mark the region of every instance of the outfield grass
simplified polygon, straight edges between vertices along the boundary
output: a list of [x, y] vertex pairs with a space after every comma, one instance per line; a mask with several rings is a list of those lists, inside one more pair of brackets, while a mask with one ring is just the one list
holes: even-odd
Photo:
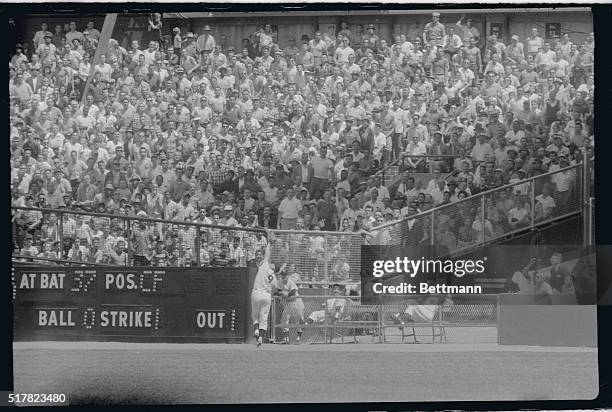
[[499, 347], [495, 345], [402, 345], [309, 345], [295, 346], [265, 345], [260, 350], [250, 345], [211, 345], [112, 344], [82, 343], [46, 343], [16, 344], [14, 348], [14, 368], [15, 392], [63, 392], [68, 394], [71, 403], [126, 404], [158, 403], [329, 402], [397, 402], [447, 400], [512, 400], [591, 399], [598, 394], [597, 351], [592, 349]]

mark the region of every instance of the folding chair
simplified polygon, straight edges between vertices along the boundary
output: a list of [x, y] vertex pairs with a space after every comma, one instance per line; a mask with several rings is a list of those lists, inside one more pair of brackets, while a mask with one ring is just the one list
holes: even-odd
[[[435, 343], [437, 338], [439, 337], [439, 342], [442, 343], [442, 339], [447, 343], [447, 338], [443, 321], [443, 314], [442, 305], [438, 305], [436, 311], [434, 318], [429, 322], [419, 322], [409, 321], [402, 327], [400, 327], [402, 343], [405, 343], [405, 338], [411, 337], [414, 339], [414, 343], [419, 343], [416, 336], [427, 336], [425, 335], [417, 335], [416, 332], [415, 327], [431, 327], [432, 333], [432, 343]], [[406, 330], [410, 329], [411, 333]]]

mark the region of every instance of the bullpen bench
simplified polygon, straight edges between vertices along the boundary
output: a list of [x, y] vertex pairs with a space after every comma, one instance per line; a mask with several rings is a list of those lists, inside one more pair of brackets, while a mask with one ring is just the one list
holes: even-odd
[[334, 338], [340, 337], [342, 342], [344, 342], [344, 337], [352, 337], [354, 343], [358, 343], [357, 336], [367, 335], [371, 335], [371, 341], [373, 344], [378, 336], [380, 344], [382, 335], [380, 319], [379, 305], [364, 305], [354, 302], [350, 302], [343, 310], [339, 317], [331, 322], [329, 326], [330, 330], [329, 336], [331, 344]]

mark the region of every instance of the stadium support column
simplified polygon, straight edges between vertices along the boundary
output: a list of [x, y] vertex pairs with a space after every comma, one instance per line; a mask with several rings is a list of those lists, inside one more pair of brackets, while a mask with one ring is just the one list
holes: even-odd
[[484, 50], [487, 48], [488, 44], [488, 37], [487, 33], [490, 32], [490, 29], [488, 17], [487, 13], [482, 13], [483, 19], [483, 31], [481, 34], [481, 41], [483, 41], [480, 48], [482, 53], [483, 56], [484, 54]]
[[328, 251], [329, 247], [329, 237], [328, 233], [325, 233], [324, 238], [325, 240], [324, 245], [325, 245], [324, 252], [324, 265], [323, 272], [324, 278], [326, 282], [329, 282], [329, 255]]
[[201, 242], [200, 238], [201, 234], [201, 226], [196, 226], [196, 228], [197, 232], [194, 240], [195, 256], [196, 267], [201, 267], [201, 259], [200, 254]]
[[435, 246], [435, 212], [432, 211], [431, 215], [430, 230], [430, 244], [431, 246]]
[[483, 247], [486, 241], [486, 197], [485, 195], [481, 195], [481, 215], [478, 217], [481, 218], [482, 236], [481, 245], [482, 243]]
[[535, 195], [536, 197], [535, 190], [535, 185], [536, 181], [535, 180], [531, 180], [530, 189], [530, 201], [531, 223], [531, 228], [532, 230], [535, 226]]
[[86, 99], [93, 75], [94, 73], [95, 67], [99, 62], [100, 55], [104, 54], [108, 49], [108, 43], [111, 38], [112, 33], [116, 22], [117, 17], [117, 13], [111, 13], [106, 15], [100, 35], [98, 46], [95, 52], [93, 60], [91, 66], [90, 72], [83, 92], [81, 104], [84, 104]]
[[591, 195], [590, 190], [590, 180], [591, 180], [588, 154], [587, 154], [586, 149], [583, 154], [582, 164], [583, 168], [582, 173], [582, 193], [580, 193], [581, 199], [583, 234], [583, 245], [587, 246], [591, 244], [591, 227], [592, 223], [590, 218], [591, 216], [591, 204], [590, 199]]
[[504, 41], [506, 44], [510, 44], [511, 42], [510, 23], [511, 25], [510, 18], [510, 14], [506, 14], [504, 20], [504, 26], [505, 24], [504, 31]]
[[59, 247], [57, 253], [58, 251], [58, 259], [62, 259], [64, 253], [63, 250], [63, 244], [64, 246], [63, 237], [63, 227], [64, 213], [59, 211], [58, 216], [58, 232]]
[[134, 248], [132, 247], [133, 239], [131, 224], [131, 220], [129, 218], [125, 220], [126, 246], [128, 258], [128, 266], [137, 266], [134, 261], [133, 256], [134, 258]]

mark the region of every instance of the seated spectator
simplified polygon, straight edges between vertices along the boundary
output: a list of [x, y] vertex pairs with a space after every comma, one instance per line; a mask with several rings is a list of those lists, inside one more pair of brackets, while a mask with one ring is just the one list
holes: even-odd
[[508, 222], [510, 226], [511, 230], [515, 230], [525, 226], [529, 224], [530, 211], [529, 210], [529, 203], [518, 201], [515, 205], [508, 213]]
[[556, 204], [554, 199], [551, 195], [552, 191], [551, 185], [547, 183], [542, 188], [542, 193], [536, 196], [535, 201], [535, 217], [536, 221], [541, 220], [550, 219], [553, 215]]
[[[410, 244], [435, 240], [459, 247], [497, 238], [510, 232], [575, 210], [580, 181], [576, 171], [584, 153], [593, 158], [594, 86], [592, 41], [574, 45], [570, 33], [554, 43], [543, 40], [536, 28], [526, 40], [509, 32], [510, 45], [493, 35], [482, 53], [484, 41], [471, 22], [446, 30], [438, 20], [417, 37], [400, 32], [394, 42], [368, 28], [368, 34], [344, 27], [337, 35], [304, 40], [301, 50], [291, 42], [282, 53], [270, 26], [247, 37], [240, 51], [228, 47], [232, 39], [217, 41], [207, 32], [196, 40], [194, 34], [172, 30], [173, 41], [165, 44], [158, 19], [142, 48], [137, 40], [125, 51], [119, 38], [110, 40], [105, 52], [93, 61], [101, 34], [92, 26], [71, 22], [65, 30], [50, 20], [33, 35], [33, 45], [16, 44], [9, 63], [9, 119], [14, 249], [88, 262], [166, 266], [247, 264], [266, 241], [262, 234], [252, 235], [244, 228], [336, 231], [355, 242], [397, 243], [394, 221], [408, 222]], [[313, 255], [304, 260], [325, 274], [320, 251], [332, 249], [316, 233], [284, 246], [293, 252], [311, 250]], [[409, 218], [442, 205], [446, 211], [432, 229], [430, 220]], [[48, 207], [71, 211], [79, 208], [95, 214], [90, 218], [44, 213]], [[163, 219], [128, 231], [125, 217]], [[472, 200], [487, 191], [485, 206]]]
[[343, 310], [350, 304], [350, 299], [342, 297], [346, 293], [343, 287], [337, 283], [332, 286], [332, 292], [333, 298], [329, 298], [322, 306], [322, 310], [317, 310], [310, 313], [306, 319], [306, 323], [322, 323], [326, 321], [330, 323], [335, 323], [342, 319]]

